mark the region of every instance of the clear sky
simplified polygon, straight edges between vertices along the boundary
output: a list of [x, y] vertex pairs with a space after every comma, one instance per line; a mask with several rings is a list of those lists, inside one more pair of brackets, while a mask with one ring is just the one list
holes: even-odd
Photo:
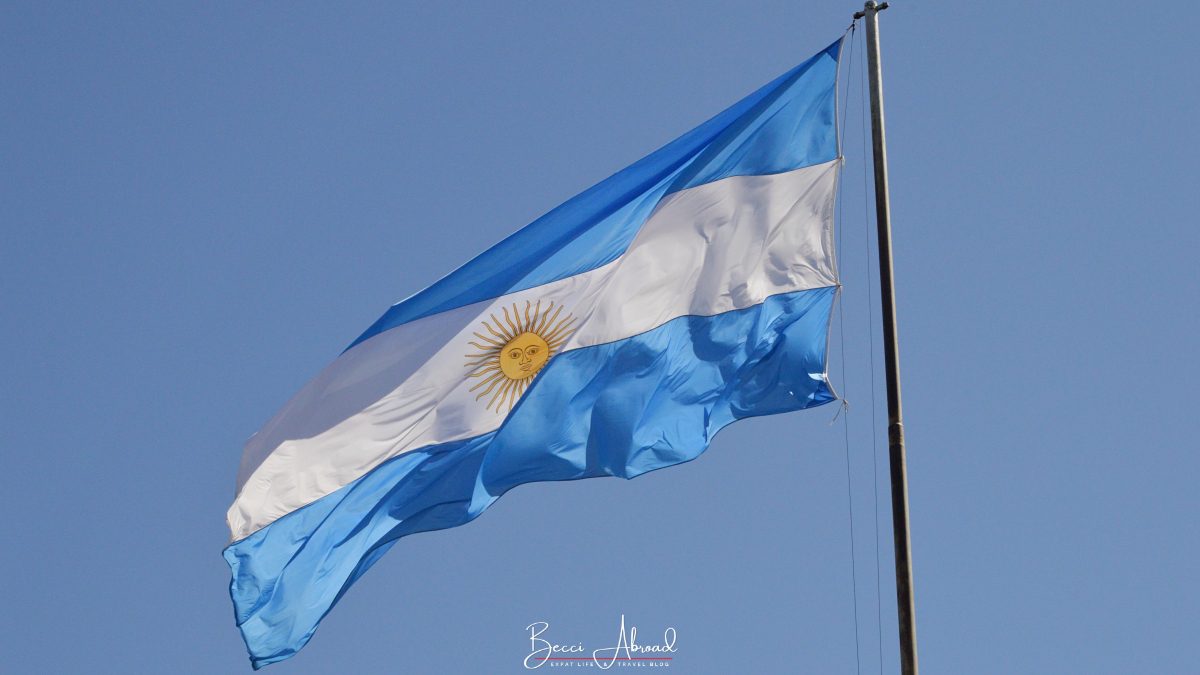
[[[0, 670], [12, 673], [117, 672], [248, 673], [227, 592], [225, 521], [243, 441], [386, 308], [564, 200], [678, 135], [839, 37], [857, 2], [236, 4], [7, 2], [0, 6], [0, 412]], [[882, 18], [921, 665], [927, 673], [1196, 673], [1199, 530], [1196, 336], [1200, 326], [1197, 45], [1183, 7], [1123, 2], [895, 2]], [[558, 641], [614, 644], [621, 614], [649, 641], [669, 625], [679, 632], [672, 673], [856, 673], [895, 672], [897, 655], [884, 437], [872, 453], [872, 402], [882, 430], [882, 381], [872, 395], [858, 47], [850, 77], [842, 226], [845, 340], [834, 334], [831, 375], [850, 401], [846, 427], [833, 406], [732, 425], [698, 461], [640, 477], [518, 487], [470, 526], [403, 539], [333, 610], [305, 651], [268, 673], [521, 673], [529, 623], [546, 620]]]

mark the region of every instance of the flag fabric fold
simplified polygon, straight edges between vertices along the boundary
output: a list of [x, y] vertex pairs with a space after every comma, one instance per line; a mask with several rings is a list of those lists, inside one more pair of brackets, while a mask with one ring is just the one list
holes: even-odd
[[551, 211], [429, 287], [392, 307], [246, 442], [235, 497], [227, 515], [233, 541], [223, 553], [233, 573], [230, 589], [237, 622], [256, 668], [288, 658], [307, 643], [319, 622], [355, 580], [402, 536], [468, 523], [510, 488], [530, 482], [609, 476], [630, 477], [697, 458], [721, 428], [739, 419], [812, 407], [834, 400], [825, 372], [829, 320], [838, 286], [833, 246], [833, 203], [840, 166], [835, 117], [839, 41], [685, 135]]

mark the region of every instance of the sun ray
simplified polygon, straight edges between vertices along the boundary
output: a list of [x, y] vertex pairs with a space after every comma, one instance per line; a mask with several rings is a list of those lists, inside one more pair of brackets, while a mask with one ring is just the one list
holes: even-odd
[[508, 398], [504, 403], [504, 405], [508, 410], [512, 409], [520, 395], [520, 384], [514, 381], [514, 385], [510, 390]]
[[[513, 320], [509, 315], [508, 308], [506, 307], [502, 307], [505, 320], [509, 328], [513, 331], [511, 335], [514, 337], [521, 332]], [[513, 309], [514, 315], [516, 312], [516, 307], [514, 303]]]
[[[560, 313], [563, 307], [561, 304], [556, 308], [548, 308], [547, 313], [547, 318], [537, 332], [540, 334], [544, 332], [547, 327], [552, 326]], [[554, 309], [553, 313], [551, 313], [551, 309]]]
[[[469, 391], [475, 391], [481, 388], [492, 384], [502, 379], [502, 375], [498, 375], [493, 373], [470, 388]], [[484, 395], [492, 389], [489, 387], [482, 395]]]
[[565, 318], [543, 333], [544, 334], [553, 334], [573, 324], [576, 320], [574, 316]]
[[490, 378], [493, 374], [498, 373], [503, 374], [502, 370], [494, 364], [490, 364], [489, 366], [478, 368], [467, 376], [472, 377], [482, 377], [486, 376]]
[[506, 344], [510, 340], [512, 336], [507, 336], [497, 330], [503, 330], [503, 326], [493, 312], [490, 316], [491, 320], [495, 323], [496, 328], [493, 328], [492, 324], [485, 320], [484, 325], [487, 329], [490, 332]]
[[[483, 335], [477, 332], [473, 332], [473, 336], [474, 335], [484, 341], [491, 345], [498, 347], [502, 347], [504, 342], [499, 342], [492, 338]], [[471, 344], [475, 344], [473, 341]]]
[[494, 397], [489, 402], [488, 406], [489, 410], [494, 404], [496, 408], [497, 413], [502, 410], [505, 398], [507, 398], [508, 392], [511, 387], [511, 381], [506, 381], [500, 388]]
[[573, 317], [570, 321], [563, 322], [557, 326], [542, 338], [548, 342], [563, 337], [572, 331], [570, 329], [571, 325], [574, 321]]
[[548, 322], [550, 313], [554, 308], [553, 300], [548, 307], [545, 313], [540, 313], [535, 315], [535, 326], [531, 329], [533, 333], [542, 334]]
[[541, 300], [539, 299], [536, 304], [533, 310], [533, 320], [530, 326], [531, 326], [529, 330], [533, 332], [539, 332], [537, 329], [533, 328], [534, 324], [537, 324], [540, 316], [540, 310]]
[[496, 378], [488, 382], [481, 382], [474, 387], [469, 391], [473, 391], [478, 387], [487, 384], [486, 388], [476, 396], [476, 401], [488, 395], [498, 386], [502, 388], [505, 381], [503, 378]]
[[487, 407], [490, 409], [495, 404], [497, 412], [501, 410], [514, 384], [514, 380], [505, 380], [496, 395], [492, 398]]
[[[499, 383], [494, 383], [493, 385], [488, 387], [487, 389], [476, 396], [476, 401], [478, 401], [489, 395]], [[489, 410], [502, 390], [502, 384], [500, 389], [495, 392], [488, 401], [486, 408]]]
[[498, 374], [494, 372], [481, 371], [476, 373], [471, 373], [466, 377], [473, 378], [479, 378], [480, 380], [476, 385], [471, 387], [468, 391], [474, 391], [478, 388], [502, 377], [502, 373]]

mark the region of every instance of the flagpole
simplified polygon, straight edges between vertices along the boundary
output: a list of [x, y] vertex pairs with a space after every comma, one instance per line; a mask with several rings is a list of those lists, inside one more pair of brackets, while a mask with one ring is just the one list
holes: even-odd
[[889, 425], [888, 430], [898, 620], [899, 628], [901, 671], [903, 675], [918, 674], [915, 613], [909, 530], [906, 455], [903, 433], [891, 240], [890, 211], [887, 170], [882, 81], [877, 15], [888, 7], [888, 3], [867, 0], [862, 11], [855, 14], [855, 19], [865, 18], [872, 127], [879, 269]]

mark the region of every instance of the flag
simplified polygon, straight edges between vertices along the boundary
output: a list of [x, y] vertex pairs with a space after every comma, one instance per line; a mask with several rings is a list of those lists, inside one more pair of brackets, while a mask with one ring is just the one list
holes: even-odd
[[461, 525], [475, 518], [506, 491], [523, 483], [605, 476], [630, 477], [697, 458], [718, 430], [737, 419], [813, 407], [835, 400], [826, 375], [826, 350], [832, 304], [838, 287], [832, 238], [834, 198], [840, 163], [835, 117], [839, 41], [683, 136], [568, 201], [386, 312], [257, 432], [245, 445], [234, 502], [226, 514], [233, 541], [223, 553], [232, 571], [231, 593], [237, 622], [256, 668], [294, 656], [348, 587], [403, 535]]

